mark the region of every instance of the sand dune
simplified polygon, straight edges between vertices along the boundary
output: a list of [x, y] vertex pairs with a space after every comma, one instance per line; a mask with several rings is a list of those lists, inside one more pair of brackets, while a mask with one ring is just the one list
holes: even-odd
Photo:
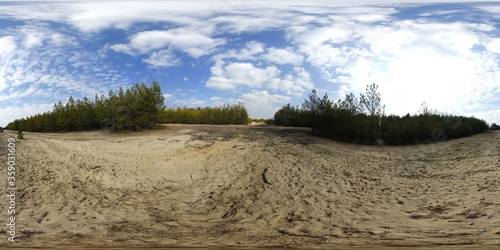
[[[49, 134], [25, 133], [25, 139], [17, 142], [18, 185], [20, 189], [17, 219], [17, 246], [131, 246], [324, 246], [418, 246], [463, 244], [484, 246], [500, 244], [500, 132], [489, 132], [471, 137], [437, 144], [396, 147], [351, 145], [310, 136], [305, 129], [253, 126], [167, 125], [161, 130], [123, 134], [109, 134], [94, 132]], [[3, 142], [15, 133], [7, 131], [1, 134]], [[6, 224], [8, 219], [6, 213], [2, 213], [0, 224]], [[1, 150], [2, 163], [6, 161], [5, 150]], [[4, 196], [2, 204], [9, 204]]]

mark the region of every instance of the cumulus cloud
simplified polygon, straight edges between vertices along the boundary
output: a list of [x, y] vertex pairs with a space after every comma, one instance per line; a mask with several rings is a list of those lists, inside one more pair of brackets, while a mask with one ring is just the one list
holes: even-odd
[[277, 94], [271, 94], [265, 90], [260, 91], [255, 91], [241, 95], [238, 100], [244, 103], [248, 110], [250, 117], [255, 118], [270, 118], [274, 115], [275, 111], [281, 107], [285, 103], [290, 101], [289, 97]]
[[129, 45], [125, 44], [114, 44], [112, 45], [107, 45], [106, 47], [116, 52], [118, 52], [131, 55], [135, 55], [134, 51], [132, 49]]
[[285, 49], [279, 49], [272, 47], [270, 48], [269, 48], [267, 52], [263, 57], [266, 60], [274, 63], [281, 64], [286, 64], [299, 65], [302, 63], [303, 57], [297, 53], [293, 52], [293, 48], [289, 47]]
[[221, 90], [233, 90], [240, 86], [257, 87], [261, 87], [265, 83], [279, 76], [281, 72], [276, 67], [270, 66], [263, 68], [256, 67], [250, 63], [231, 63], [225, 66], [219, 65], [215, 65], [212, 69], [213, 76], [207, 81], [206, 86], [210, 88]]
[[300, 95], [306, 91], [313, 88], [313, 83], [311, 82], [310, 75], [304, 68], [299, 67], [295, 67], [292, 72], [288, 73], [282, 78], [275, 78], [270, 80], [267, 87], [274, 90], [279, 90], [287, 94], [296, 95]]
[[[490, 53], [497, 48], [495, 39], [485, 38], [483, 31], [492, 29], [486, 25], [472, 25], [462, 22], [441, 23], [429, 20], [394, 20], [389, 23], [370, 25], [347, 21], [342, 25], [342, 21], [308, 29], [291, 29], [288, 36], [291, 41], [298, 46], [298, 50], [305, 55], [306, 60], [321, 71], [324, 79], [339, 86], [339, 98], [350, 92], [358, 93], [363, 92], [366, 84], [377, 83], [389, 113], [403, 114], [416, 111], [422, 101], [426, 101], [431, 107], [447, 112], [451, 112], [460, 114], [466, 112], [467, 107], [472, 107], [474, 103], [492, 100], [486, 95], [499, 87], [493, 83], [498, 79], [497, 66], [492, 66], [499, 58], [498, 54]], [[476, 50], [482, 46], [490, 51]]]
[[[285, 49], [270, 48], [266, 48], [264, 43], [253, 41], [249, 41], [239, 50], [234, 49], [212, 56], [215, 63], [211, 70], [212, 75], [206, 83], [205, 87], [221, 90], [235, 90], [246, 87], [249, 88], [267, 88], [289, 94], [298, 95], [314, 86], [311, 82], [309, 73], [303, 68], [297, 66], [291, 71], [287, 72], [283, 72], [277, 65], [288, 64], [297, 65], [301, 64], [303, 57], [295, 52], [289, 47]], [[237, 59], [240, 62], [227, 62]], [[263, 66], [266, 62], [272, 65]], [[274, 65], [272, 63], [278, 64]]]

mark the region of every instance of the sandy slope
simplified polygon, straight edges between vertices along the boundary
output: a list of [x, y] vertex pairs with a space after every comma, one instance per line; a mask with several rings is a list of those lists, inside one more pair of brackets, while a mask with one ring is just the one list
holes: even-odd
[[[233, 126], [169, 125], [163, 130], [124, 134], [106, 134], [95, 132], [53, 134], [25, 133], [26, 140], [18, 141], [18, 186], [23, 188], [18, 206], [17, 246], [78, 245], [113, 246], [174, 246], [239, 245], [250, 246], [273, 245], [318, 246], [357, 245], [422, 245], [465, 244], [500, 245], [500, 132], [491, 132], [439, 144], [397, 147], [349, 145], [310, 136], [305, 130], [254, 126]], [[6, 212], [1, 213], [0, 224], [7, 224]], [[1, 134], [3, 142], [15, 133], [7, 132]], [[5, 145], [2, 145], [2, 162], [5, 167]], [[265, 176], [269, 184], [264, 184], [262, 172], [267, 169]], [[4, 195], [1, 204], [8, 204]], [[3, 238], [0, 244], [9, 245]]]

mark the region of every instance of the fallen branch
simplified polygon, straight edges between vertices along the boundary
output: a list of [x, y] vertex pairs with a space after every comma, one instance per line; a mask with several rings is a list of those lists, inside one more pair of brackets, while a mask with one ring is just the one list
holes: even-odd
[[262, 174], [262, 178], [264, 183], [266, 184], [273, 185], [269, 182], [268, 181], [266, 175], [266, 173], [268, 169], [266, 168], [265, 168]]
[[227, 217], [232, 216], [231, 218], [232, 220], [237, 212], [237, 209], [235, 208], [233, 208], [230, 212], [226, 213], [222, 216], [222, 219], [229, 218]]

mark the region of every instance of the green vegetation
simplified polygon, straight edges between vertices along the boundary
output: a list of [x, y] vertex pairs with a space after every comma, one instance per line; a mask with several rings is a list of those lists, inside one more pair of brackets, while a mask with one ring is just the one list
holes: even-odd
[[159, 123], [209, 124], [247, 124], [249, 120], [247, 110], [241, 102], [235, 105], [225, 105], [221, 107], [191, 108], [166, 109], [164, 105], [164, 98], [158, 83], [154, 81], [150, 87], [143, 84], [136, 84], [126, 91], [121, 88], [117, 92], [109, 91], [108, 96], [95, 96], [95, 100], [91, 101], [86, 97], [81, 100], [76, 100], [71, 96], [64, 106], [61, 101], [54, 105], [53, 111], [44, 113], [13, 121], [6, 128], [14, 130], [23, 130], [33, 132], [87, 131], [100, 129], [110, 131], [136, 131], [152, 129]]
[[485, 121], [472, 117], [445, 115], [423, 113], [421, 114], [411, 115], [407, 114], [405, 117], [393, 116], [383, 117], [382, 122], [382, 139], [387, 143], [392, 145], [425, 143], [432, 142], [443, 141], [449, 139], [454, 139], [468, 136], [483, 132], [489, 128]]
[[154, 128], [159, 120], [159, 116], [164, 107], [164, 98], [161, 92], [160, 86], [157, 82], [153, 82], [151, 86], [147, 87], [144, 83], [135, 85], [125, 91], [121, 87], [118, 92], [109, 91], [108, 98], [101, 94], [101, 97], [95, 96], [95, 101], [91, 101], [86, 97], [81, 100], [74, 100], [71, 95], [65, 106], [61, 101], [55, 104], [52, 112], [47, 112], [12, 122], [7, 126], [8, 129], [41, 132], [76, 131], [103, 129], [111, 131], [118, 131], [127, 130], [134, 131]]
[[498, 125], [495, 123], [494, 123], [490, 126], [490, 130], [500, 130], [500, 125]]
[[159, 123], [206, 124], [247, 124], [253, 121], [277, 125], [304, 127], [312, 127], [312, 134], [336, 140], [357, 143], [373, 143], [382, 142], [392, 145], [423, 143], [463, 137], [483, 132], [488, 129], [500, 129], [499, 125], [493, 124], [489, 128], [485, 121], [472, 117], [445, 115], [429, 110], [424, 102], [420, 111], [414, 115], [408, 114], [402, 117], [394, 115], [385, 115], [385, 107], [381, 103], [381, 96], [378, 92], [378, 86], [374, 84], [367, 86], [366, 93], [357, 97], [351, 93], [343, 100], [331, 101], [326, 94], [320, 98], [314, 89], [301, 107], [288, 104], [276, 112], [273, 119], [250, 119], [243, 103], [218, 107], [192, 108], [165, 108], [163, 96], [158, 82], [153, 82], [150, 88], [144, 84], [136, 84], [128, 90], [109, 91], [108, 96], [96, 96], [93, 102], [86, 97], [75, 101], [71, 96], [64, 106], [61, 101], [54, 105], [53, 111], [13, 121], [5, 128], [19, 131], [22, 138], [22, 130], [33, 132], [83, 131], [100, 129], [110, 131], [136, 131], [152, 129]]
[[262, 123], [267, 123], [271, 120], [269, 119], [251, 119], [249, 123], [251, 122]]
[[234, 105], [225, 105], [220, 107], [190, 108], [164, 109], [161, 113], [160, 123], [170, 123], [193, 124], [218, 124], [216, 125], [225, 124], [247, 124], [249, 119], [247, 111], [242, 102]]
[[20, 129], [17, 134], [18, 139], [24, 139], [24, 136], [22, 131]]
[[359, 99], [352, 94], [346, 95], [345, 100], [331, 101], [326, 94], [320, 98], [314, 89], [302, 105], [302, 108], [286, 105], [276, 112], [271, 123], [277, 125], [307, 127], [311, 127], [314, 135], [341, 141], [359, 143], [374, 143], [382, 141], [391, 145], [423, 143], [463, 137], [483, 132], [489, 128], [485, 121], [472, 117], [445, 115], [429, 110], [424, 102], [418, 114], [412, 115], [408, 114], [402, 117], [393, 115], [385, 116], [385, 106], [381, 106], [381, 97], [376, 84], [368, 85], [365, 95], [361, 94]]

